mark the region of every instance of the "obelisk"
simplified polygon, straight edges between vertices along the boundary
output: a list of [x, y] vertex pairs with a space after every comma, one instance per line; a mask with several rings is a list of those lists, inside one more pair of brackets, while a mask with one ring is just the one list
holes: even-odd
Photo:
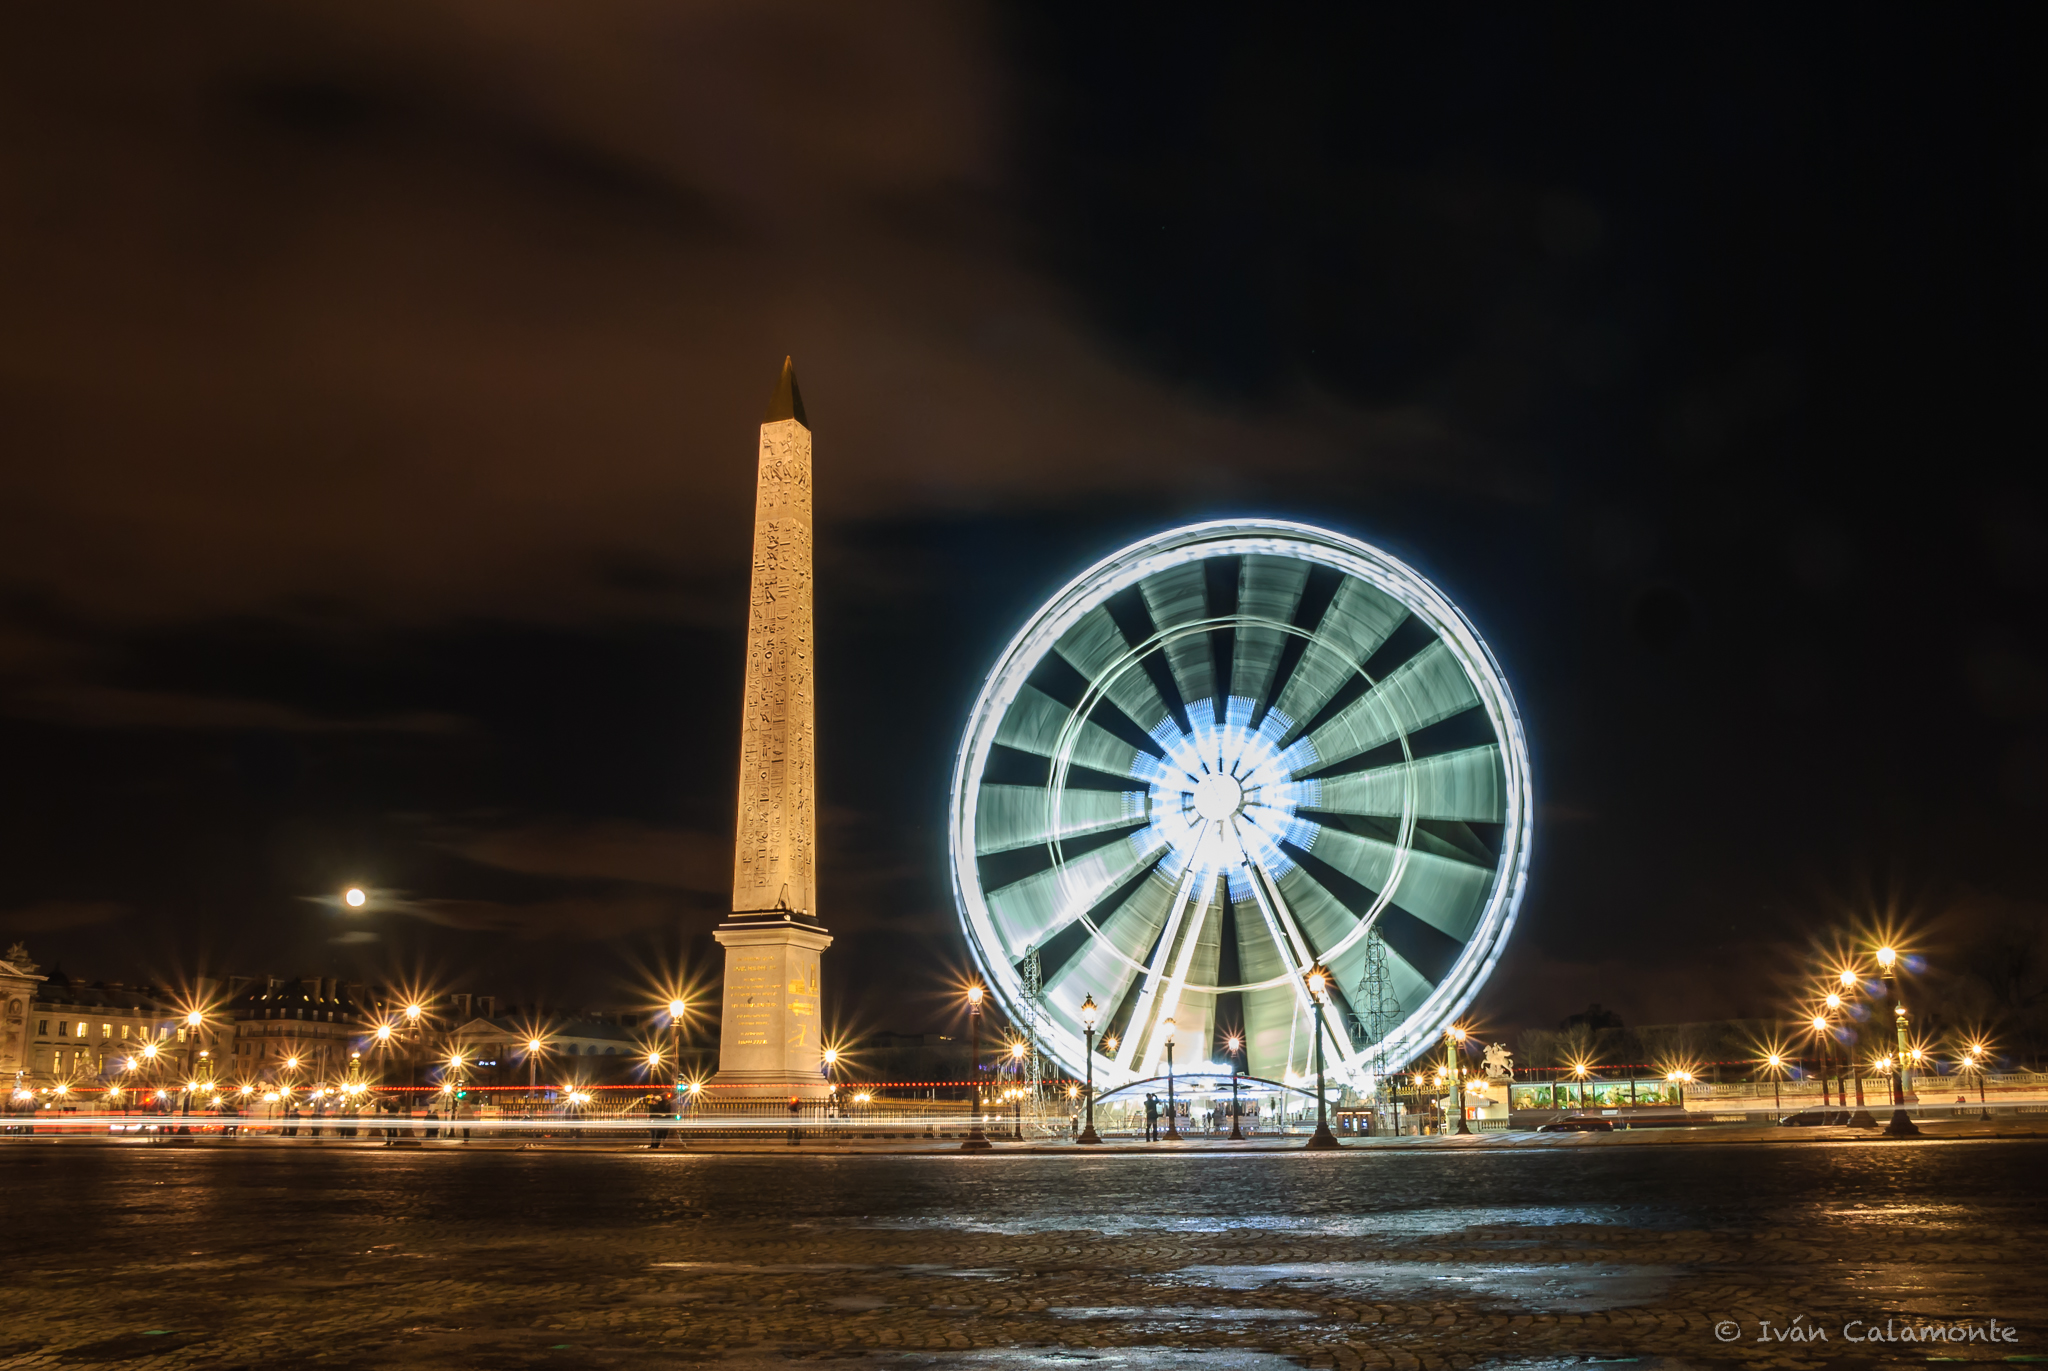
[[816, 919], [811, 436], [790, 358], [786, 360], [760, 434], [738, 797], [732, 916], [713, 935], [726, 950], [719, 1071], [713, 1082], [715, 1100], [818, 1099], [829, 1093], [821, 1068], [819, 958], [832, 940]]

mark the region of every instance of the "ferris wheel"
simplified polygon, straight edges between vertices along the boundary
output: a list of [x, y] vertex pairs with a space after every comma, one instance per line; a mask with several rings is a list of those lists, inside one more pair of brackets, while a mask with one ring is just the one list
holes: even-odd
[[[1506, 681], [1475, 629], [1436, 587], [1390, 555], [1339, 534], [1295, 523], [1246, 520], [1187, 525], [1127, 547], [1077, 577], [1026, 624], [992, 670], [973, 710], [956, 763], [948, 831], [956, 901], [977, 967], [1013, 1022], [1029, 1023], [1042, 1051], [1077, 1075], [1084, 1069], [1083, 1004], [1099, 1016], [1093, 1075], [1101, 1089], [1159, 1074], [1170, 1037], [1181, 1069], [1232, 1068], [1225, 1038], [1241, 1038], [1237, 1070], [1291, 1083], [1309, 1076], [1318, 1022], [1330, 1071], [1355, 1083], [1399, 1069], [1464, 1011], [1498, 960], [1526, 884], [1533, 814], [1526, 742]], [[1330, 991], [1318, 1005], [1304, 981], [1316, 964], [1330, 972]]]

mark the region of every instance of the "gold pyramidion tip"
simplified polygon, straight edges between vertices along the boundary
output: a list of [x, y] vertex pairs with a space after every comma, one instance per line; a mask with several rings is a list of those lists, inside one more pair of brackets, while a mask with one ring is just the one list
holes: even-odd
[[786, 356], [780, 377], [763, 422], [770, 423], [792, 419], [809, 428], [793, 366], [793, 359]]

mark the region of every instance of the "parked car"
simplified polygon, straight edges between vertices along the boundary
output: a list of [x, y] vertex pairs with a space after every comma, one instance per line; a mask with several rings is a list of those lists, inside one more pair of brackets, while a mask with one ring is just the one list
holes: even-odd
[[1566, 1119], [1539, 1125], [1536, 1131], [1543, 1132], [1614, 1132], [1614, 1121], [1602, 1118], [1580, 1118], [1578, 1119]]
[[1781, 1126], [1839, 1126], [1876, 1127], [1876, 1121], [1868, 1110], [1828, 1109], [1808, 1109], [1787, 1116], [1780, 1121]]

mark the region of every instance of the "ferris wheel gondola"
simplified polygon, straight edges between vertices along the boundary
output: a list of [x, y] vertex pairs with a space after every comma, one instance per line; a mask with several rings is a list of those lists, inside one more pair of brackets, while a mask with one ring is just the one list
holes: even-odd
[[[993, 669], [972, 712], [956, 765], [948, 831], [956, 901], [979, 970], [1012, 1019], [1033, 1023], [1042, 1049], [1079, 1075], [1086, 1050], [1079, 1008], [1090, 997], [1102, 1010], [1093, 1074], [1105, 1089], [1157, 1073], [1171, 1032], [1186, 1064], [1217, 1058], [1225, 1035], [1242, 1034], [1241, 1070], [1282, 1081], [1307, 1075], [1318, 1030], [1334, 1073], [1355, 1081], [1399, 1067], [1464, 1011], [1498, 959], [1526, 883], [1533, 813], [1526, 742], [1505, 679], [1471, 624], [1434, 585], [1391, 556], [1345, 536], [1292, 522], [1222, 521], [1175, 529], [1120, 551], [1076, 578], [1024, 626]], [[1393, 1018], [1359, 1014], [1352, 993], [1366, 977], [1399, 1008]], [[1332, 972], [1333, 990], [1318, 1007], [1303, 982], [1316, 964]]]

